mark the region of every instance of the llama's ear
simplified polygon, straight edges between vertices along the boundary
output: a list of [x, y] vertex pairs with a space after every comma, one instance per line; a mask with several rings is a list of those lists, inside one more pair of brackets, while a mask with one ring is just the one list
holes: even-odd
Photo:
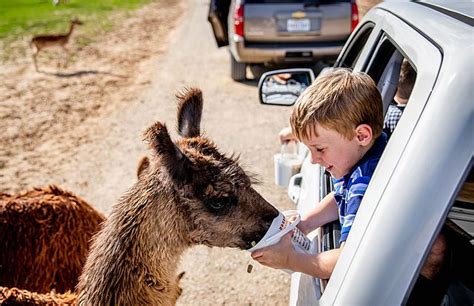
[[137, 171], [137, 178], [141, 178], [139, 177], [149, 168], [150, 164], [148, 157], [145, 156], [141, 158], [138, 164]]
[[176, 95], [178, 102], [178, 109], [177, 113], [178, 131], [181, 136], [189, 138], [190, 137], [196, 137], [200, 135], [200, 125], [203, 105], [202, 94], [201, 90], [197, 88], [192, 88], [186, 89]]
[[152, 149], [159, 158], [161, 165], [165, 167], [165, 168], [173, 179], [180, 182], [188, 181], [191, 175], [190, 171], [191, 167], [189, 159], [181, 151], [172, 141], [165, 125], [159, 122], [157, 122], [145, 132], [145, 139], [150, 145]]

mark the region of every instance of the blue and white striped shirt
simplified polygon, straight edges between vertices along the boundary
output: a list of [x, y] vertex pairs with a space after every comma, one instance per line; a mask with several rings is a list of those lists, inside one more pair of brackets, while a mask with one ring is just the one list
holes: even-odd
[[377, 165], [385, 147], [387, 142], [387, 135], [383, 132], [376, 140], [370, 149], [357, 164], [353, 167], [351, 171], [343, 177], [338, 179], [333, 179], [334, 189], [334, 196], [338, 207], [339, 219], [341, 226], [341, 234], [340, 243], [345, 242], [349, 233], [363, 197]]

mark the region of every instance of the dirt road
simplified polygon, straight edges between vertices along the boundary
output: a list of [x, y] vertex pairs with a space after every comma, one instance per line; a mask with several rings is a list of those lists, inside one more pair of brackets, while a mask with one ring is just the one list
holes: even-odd
[[[138, 159], [148, 153], [142, 138], [143, 131], [156, 120], [167, 123], [171, 130], [175, 123], [175, 93], [185, 86], [198, 86], [203, 90], [205, 103], [202, 126], [207, 136], [215, 141], [224, 152], [241, 154], [241, 162], [246, 169], [257, 174], [263, 184], [255, 187], [262, 195], [281, 209], [287, 209], [292, 207], [283, 189], [274, 186], [272, 156], [278, 149], [276, 134], [286, 122], [289, 109], [259, 106], [255, 83], [241, 84], [233, 82], [229, 76], [229, 54], [227, 49], [217, 49], [212, 37], [212, 31], [206, 20], [208, 0], [184, 0], [180, 2], [169, 0], [151, 4], [119, 22], [122, 24], [87, 47], [72, 45], [74, 57], [69, 67], [56, 70], [56, 64], [62, 60], [60, 53], [53, 51], [39, 58], [41, 73], [35, 73], [30, 57], [22, 57], [0, 65], [0, 191], [11, 192], [48, 184], [57, 184], [78, 194], [106, 215], [116, 201], [135, 181], [135, 172]], [[183, 292], [178, 305], [254, 304], [283, 305], [288, 303], [289, 287], [289, 276], [283, 272], [257, 267], [252, 274], [245, 273], [249, 256], [246, 252], [237, 250], [197, 247], [187, 253], [182, 260], [182, 269], [186, 274], [182, 282]]]

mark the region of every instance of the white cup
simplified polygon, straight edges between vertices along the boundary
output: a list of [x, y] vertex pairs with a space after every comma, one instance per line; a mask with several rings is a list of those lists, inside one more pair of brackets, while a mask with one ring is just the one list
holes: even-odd
[[291, 177], [296, 174], [300, 172], [301, 167], [303, 160], [302, 156], [298, 155], [297, 148], [297, 144], [294, 142], [290, 142], [282, 145], [280, 153], [274, 155], [275, 184], [284, 187], [288, 187], [289, 182]]
[[[252, 252], [265, 247], [278, 243], [283, 236], [289, 232], [294, 229], [299, 222], [300, 218], [299, 214], [295, 211], [287, 211], [283, 213], [280, 211], [278, 216], [274, 218], [271, 225], [268, 229], [266, 233], [258, 243], [250, 249], [248, 251]], [[291, 223], [288, 219], [296, 215], [296, 220]]]
[[300, 252], [313, 253], [313, 244], [311, 240], [299, 230], [296, 226], [301, 220], [300, 216], [298, 212], [294, 210], [287, 210], [289, 211], [280, 212], [278, 216], [273, 220], [271, 225], [264, 236], [257, 244], [248, 250], [248, 251], [252, 252], [265, 247], [278, 243], [282, 237], [291, 231], [293, 231], [292, 240], [296, 250]]
[[276, 185], [283, 187], [288, 187], [289, 182], [291, 177], [296, 174], [300, 172], [302, 161], [301, 157], [295, 154], [296, 155], [280, 154], [280, 153], [274, 155], [275, 182]]
[[[253, 252], [259, 249], [276, 244], [280, 241], [282, 237], [291, 231], [293, 231], [292, 238], [292, 242], [296, 252], [312, 254], [315, 252], [314, 243], [295, 226], [301, 221], [299, 213], [294, 210], [287, 210], [289, 211], [280, 212], [278, 216], [273, 220], [271, 225], [262, 239], [254, 246], [247, 251]], [[294, 271], [284, 269], [285, 272], [291, 273]]]

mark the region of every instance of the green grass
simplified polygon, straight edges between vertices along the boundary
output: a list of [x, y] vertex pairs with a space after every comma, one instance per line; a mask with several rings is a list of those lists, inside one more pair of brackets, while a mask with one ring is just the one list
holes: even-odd
[[47, 33], [59, 33], [66, 32], [69, 26], [69, 22], [72, 18], [76, 17], [85, 22], [84, 28], [91, 27], [105, 28], [109, 25], [108, 18], [112, 12], [135, 9], [141, 5], [150, 2], [150, 0], [70, 0], [57, 6], [52, 5], [52, 0], [0, 0], [0, 39], [12, 40], [21, 36], [29, 35], [30, 36]]

